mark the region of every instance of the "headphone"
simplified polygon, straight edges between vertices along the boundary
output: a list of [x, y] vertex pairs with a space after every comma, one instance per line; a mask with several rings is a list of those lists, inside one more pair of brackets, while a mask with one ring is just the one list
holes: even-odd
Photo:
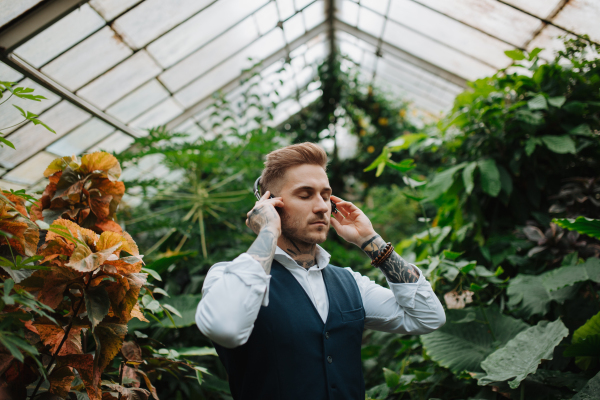
[[[254, 194], [258, 201], [259, 200], [261, 199], [259, 188], [261, 177], [263, 176], [259, 176], [256, 180], [254, 184]], [[338, 210], [334, 202], [330, 199], [330, 202], [332, 207], [331, 212], [337, 214]], [[275, 197], [272, 193], [269, 198], [273, 198]]]

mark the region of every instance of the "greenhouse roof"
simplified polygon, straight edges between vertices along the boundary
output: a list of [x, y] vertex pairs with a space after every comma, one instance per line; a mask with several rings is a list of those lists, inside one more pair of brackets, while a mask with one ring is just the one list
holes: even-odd
[[[331, 53], [332, 46], [338, 47], [348, 62], [359, 66], [365, 79], [373, 80], [414, 103], [414, 107], [434, 115], [448, 109], [467, 81], [489, 75], [513, 62], [503, 52], [512, 49], [546, 48], [541, 56], [549, 59], [562, 43], [556, 36], [587, 34], [594, 42], [600, 42], [600, 2], [592, 0], [219, 0], [0, 0], [0, 79], [33, 88], [48, 99], [39, 103], [15, 98], [14, 103], [36, 114], [57, 132], [55, 136], [32, 122], [3, 131], [18, 149], [0, 148], [0, 187], [15, 189], [37, 187], [40, 173], [54, 158], [100, 149], [121, 152], [148, 128], [161, 125], [199, 137], [208, 133], [206, 109], [218, 89], [233, 99], [240, 94], [241, 80], [250, 74], [244, 71], [260, 61], [259, 74], [253, 76], [264, 95], [264, 102], [278, 102], [273, 123], [279, 124], [322, 95], [315, 81], [316, 65]], [[0, 127], [8, 127], [21, 121], [17, 109], [1, 106]]]

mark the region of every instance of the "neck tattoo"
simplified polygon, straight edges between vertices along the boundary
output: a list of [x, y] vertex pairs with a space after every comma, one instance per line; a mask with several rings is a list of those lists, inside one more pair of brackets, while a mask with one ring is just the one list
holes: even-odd
[[308, 270], [310, 268], [316, 264], [316, 244], [310, 244], [298, 243], [290, 238], [286, 238], [286, 242], [285, 250], [294, 260], [298, 265]]

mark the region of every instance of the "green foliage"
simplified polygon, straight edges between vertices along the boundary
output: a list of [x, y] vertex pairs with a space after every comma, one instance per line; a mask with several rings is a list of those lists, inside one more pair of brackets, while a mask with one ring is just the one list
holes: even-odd
[[433, 360], [457, 374], [465, 370], [472, 372], [482, 371], [481, 362], [498, 348], [503, 346], [516, 335], [528, 327], [524, 322], [501, 314], [497, 308], [489, 308], [485, 310], [476, 308], [466, 308], [468, 309], [446, 311], [447, 323], [441, 328], [434, 332], [421, 337], [424, 348]]
[[562, 227], [566, 229], [573, 230], [597, 239], [600, 239], [600, 220], [588, 218], [582, 216], [575, 219], [554, 219], [553, 222]]
[[[0, 106], [7, 102], [13, 96], [23, 99], [37, 101], [46, 100], [46, 98], [40, 95], [33, 94], [34, 90], [35, 89], [22, 87], [15, 87], [16, 84], [12, 82], [0, 81], [0, 100], [5, 97], [7, 92], [11, 94], [8, 97], [0, 102]], [[13, 105], [19, 112], [24, 119], [18, 123], [7, 127], [0, 127], [0, 148], [4, 145], [15, 149], [13, 143], [4, 137], [5, 135], [2, 131], [7, 129], [14, 128], [24, 123], [29, 121], [36, 125], [41, 125], [49, 131], [53, 133], [57, 133], [53, 129], [38, 119], [38, 115], [28, 111], [23, 110], [22, 108], [14, 104]]]
[[478, 380], [478, 385], [485, 385], [495, 382], [510, 380], [508, 385], [514, 390], [525, 379], [527, 375], [535, 373], [541, 360], [552, 360], [554, 348], [570, 333], [561, 320], [557, 320], [553, 322], [542, 321], [535, 326], [529, 328], [519, 333], [503, 347], [490, 355], [480, 364], [487, 374]]

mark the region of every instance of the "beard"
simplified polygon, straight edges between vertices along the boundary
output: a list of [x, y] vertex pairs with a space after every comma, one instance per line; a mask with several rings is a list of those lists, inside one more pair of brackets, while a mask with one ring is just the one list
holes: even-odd
[[[329, 224], [326, 226], [320, 226], [316, 229], [310, 229], [310, 225], [303, 219], [289, 214], [282, 211], [280, 214], [282, 235], [283, 236], [294, 241], [297, 241], [307, 245], [311, 245], [323, 243], [327, 238], [329, 228]], [[326, 220], [328, 219], [324, 216], [317, 216], [313, 221]]]

